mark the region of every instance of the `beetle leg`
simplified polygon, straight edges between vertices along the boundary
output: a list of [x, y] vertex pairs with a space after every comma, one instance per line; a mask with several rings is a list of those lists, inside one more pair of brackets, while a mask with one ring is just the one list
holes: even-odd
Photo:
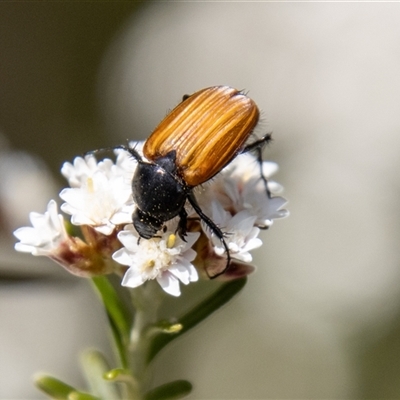
[[182, 97], [182, 102], [188, 99], [191, 95], [187, 94], [184, 94]]
[[180, 209], [179, 215], [180, 219], [178, 224], [177, 231], [181, 239], [185, 242], [186, 242], [185, 235], [186, 237], [187, 227], [187, 213], [184, 207], [182, 207], [181, 211]]
[[263, 146], [271, 142], [272, 141], [272, 137], [271, 133], [269, 133], [267, 134], [261, 138], [254, 141], [255, 142], [250, 143], [243, 148], [239, 153], [240, 154], [255, 150], [255, 149], [259, 148], [263, 148]]
[[218, 238], [221, 242], [226, 251], [227, 261], [225, 269], [221, 272], [213, 276], [209, 276], [210, 279], [213, 279], [223, 274], [228, 268], [230, 264], [231, 259], [230, 255], [230, 251], [226, 242], [224, 238], [224, 234], [221, 230], [208, 216], [204, 214], [197, 202], [192, 192], [188, 193], [188, 199], [193, 208], [199, 216], [207, 225], [211, 230]]
[[267, 180], [264, 175], [262, 166], [263, 160], [262, 154], [263, 148], [265, 145], [269, 143], [272, 139], [271, 134], [266, 134], [265, 136], [251, 143], [244, 147], [242, 151], [239, 153], [242, 154], [250, 151], [254, 151], [256, 152], [257, 160], [259, 164], [260, 172], [260, 176], [264, 184], [267, 195], [270, 199], [271, 195], [271, 194], [268, 188], [268, 184]]
[[267, 195], [269, 198], [272, 196], [268, 187], [268, 183], [266, 177], [264, 176], [263, 169], [263, 168], [262, 147], [257, 147], [259, 148], [256, 148], [257, 155], [257, 159], [259, 164], [260, 172], [260, 176], [264, 184]]

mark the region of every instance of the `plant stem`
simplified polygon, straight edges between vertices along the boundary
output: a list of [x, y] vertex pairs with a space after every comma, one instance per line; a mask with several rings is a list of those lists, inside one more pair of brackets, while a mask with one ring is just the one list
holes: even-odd
[[138, 399], [141, 399], [143, 394], [148, 388], [151, 378], [151, 372], [147, 361], [148, 359], [147, 355], [151, 342], [152, 337], [148, 332], [148, 328], [157, 322], [158, 310], [161, 303], [161, 292], [155, 282], [150, 281], [145, 284], [130, 291], [135, 313], [130, 339], [129, 351], [131, 371], [133, 376], [137, 383], [137, 389]]

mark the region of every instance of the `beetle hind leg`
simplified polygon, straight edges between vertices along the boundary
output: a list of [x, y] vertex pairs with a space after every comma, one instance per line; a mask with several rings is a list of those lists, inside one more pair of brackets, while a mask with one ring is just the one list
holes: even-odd
[[268, 182], [263, 172], [263, 160], [262, 153], [264, 146], [272, 141], [272, 136], [269, 132], [261, 138], [251, 143], [244, 147], [240, 154], [241, 154], [253, 151], [256, 152], [256, 155], [260, 170], [260, 177], [264, 184], [267, 196], [270, 198], [271, 197], [271, 193], [268, 187]]
[[264, 146], [270, 143], [273, 139], [272, 138], [272, 134], [270, 133], [265, 134], [262, 138], [258, 139], [253, 142], [248, 144], [241, 150], [239, 154], [248, 153], [246, 152], [252, 151], [259, 148], [263, 149]]

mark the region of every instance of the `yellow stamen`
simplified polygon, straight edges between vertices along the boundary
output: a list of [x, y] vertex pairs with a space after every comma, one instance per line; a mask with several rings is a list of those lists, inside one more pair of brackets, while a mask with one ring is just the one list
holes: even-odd
[[144, 272], [149, 271], [153, 269], [155, 265], [155, 260], [151, 260], [146, 264], [142, 265], [141, 271]]
[[88, 177], [87, 180], [87, 188], [90, 193], [93, 193], [94, 192], [94, 188], [93, 179], [90, 177]]
[[167, 243], [167, 248], [173, 248], [175, 244], [176, 240], [176, 235], [174, 234], [170, 234], [169, 236], [166, 245]]

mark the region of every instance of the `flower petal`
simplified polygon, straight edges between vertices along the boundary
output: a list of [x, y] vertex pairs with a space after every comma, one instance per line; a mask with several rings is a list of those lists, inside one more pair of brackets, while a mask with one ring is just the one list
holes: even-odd
[[173, 275], [170, 272], [166, 271], [165, 272], [157, 277], [157, 280], [160, 285], [165, 292], [171, 295], [176, 297], [180, 296], [181, 293], [179, 285], [179, 280]]
[[130, 267], [126, 272], [122, 280], [121, 285], [133, 288], [137, 287], [141, 285], [145, 282], [142, 277], [140, 273], [137, 269]]

